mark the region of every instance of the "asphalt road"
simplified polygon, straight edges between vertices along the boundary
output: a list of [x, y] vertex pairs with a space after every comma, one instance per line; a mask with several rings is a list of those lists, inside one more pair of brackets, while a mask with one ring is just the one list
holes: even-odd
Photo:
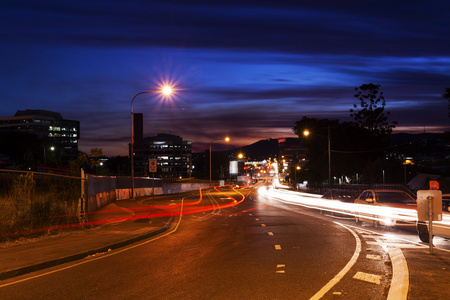
[[[189, 214], [176, 218], [170, 233], [121, 249], [76, 262], [20, 277], [15, 281], [25, 280], [0, 289], [0, 299], [176, 299], [309, 299], [313, 297], [328, 299], [343, 297], [347, 299], [386, 299], [392, 274], [386, 243], [368, 226], [354, 227], [351, 218], [327, 214], [321, 214], [316, 210], [284, 203], [243, 189], [238, 193], [226, 191], [226, 195], [212, 190], [206, 193], [203, 202], [209, 210], [186, 210]], [[228, 207], [221, 206], [234, 198], [239, 205]], [[378, 243], [368, 244], [363, 242], [375, 236]], [[401, 235], [413, 237], [415, 233], [401, 230]]]

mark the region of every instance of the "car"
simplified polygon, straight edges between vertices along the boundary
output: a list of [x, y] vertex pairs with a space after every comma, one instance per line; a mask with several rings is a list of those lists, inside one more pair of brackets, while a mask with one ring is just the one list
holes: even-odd
[[[403, 190], [385, 190], [372, 189], [363, 191], [359, 197], [355, 199], [354, 203], [360, 205], [355, 207], [355, 220], [357, 223], [362, 222], [372, 223], [376, 228], [378, 225], [393, 226], [402, 223], [415, 224], [417, 217], [417, 204], [416, 200]], [[368, 209], [365, 205], [373, 206]]]
[[332, 189], [334, 190], [329, 190], [324, 193], [321, 198], [325, 199], [338, 200], [342, 202], [344, 202], [353, 203], [355, 200], [357, 196], [353, 192], [338, 190], [336, 190]]
[[442, 197], [442, 211], [445, 212], [450, 212], [450, 194], [443, 194]]
[[[450, 239], [450, 194], [442, 194], [442, 221], [433, 221], [433, 236], [438, 236]], [[428, 222], [418, 221], [417, 224], [417, 230], [420, 240], [425, 243], [429, 243]]]

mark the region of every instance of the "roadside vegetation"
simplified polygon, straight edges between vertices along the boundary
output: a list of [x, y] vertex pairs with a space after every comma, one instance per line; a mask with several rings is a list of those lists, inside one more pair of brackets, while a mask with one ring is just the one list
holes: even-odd
[[75, 224], [79, 224], [79, 215], [80, 179], [73, 177], [31, 172], [21, 172], [1, 171], [0, 176], [0, 241], [4, 241], [13, 240], [25, 236], [30, 237], [38, 235], [55, 233], [62, 229]]

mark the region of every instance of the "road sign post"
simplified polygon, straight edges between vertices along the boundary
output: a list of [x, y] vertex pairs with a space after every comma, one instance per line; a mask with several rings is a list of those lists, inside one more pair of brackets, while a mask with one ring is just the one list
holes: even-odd
[[433, 254], [433, 221], [442, 221], [442, 192], [439, 190], [418, 190], [417, 193], [417, 204], [418, 220], [423, 222], [428, 221], [429, 245], [430, 249], [430, 253]]
[[155, 189], [155, 172], [157, 172], [157, 159], [149, 159], [149, 172], [153, 173], [152, 174], [153, 187], [152, 192], [153, 205], [154, 205]]

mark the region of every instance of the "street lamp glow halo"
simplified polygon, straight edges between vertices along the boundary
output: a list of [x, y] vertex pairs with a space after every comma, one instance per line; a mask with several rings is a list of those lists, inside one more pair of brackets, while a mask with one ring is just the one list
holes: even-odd
[[167, 96], [170, 96], [168, 95], [172, 94], [172, 90], [173, 90], [171, 86], [164, 86], [162, 89], [162, 93]]

